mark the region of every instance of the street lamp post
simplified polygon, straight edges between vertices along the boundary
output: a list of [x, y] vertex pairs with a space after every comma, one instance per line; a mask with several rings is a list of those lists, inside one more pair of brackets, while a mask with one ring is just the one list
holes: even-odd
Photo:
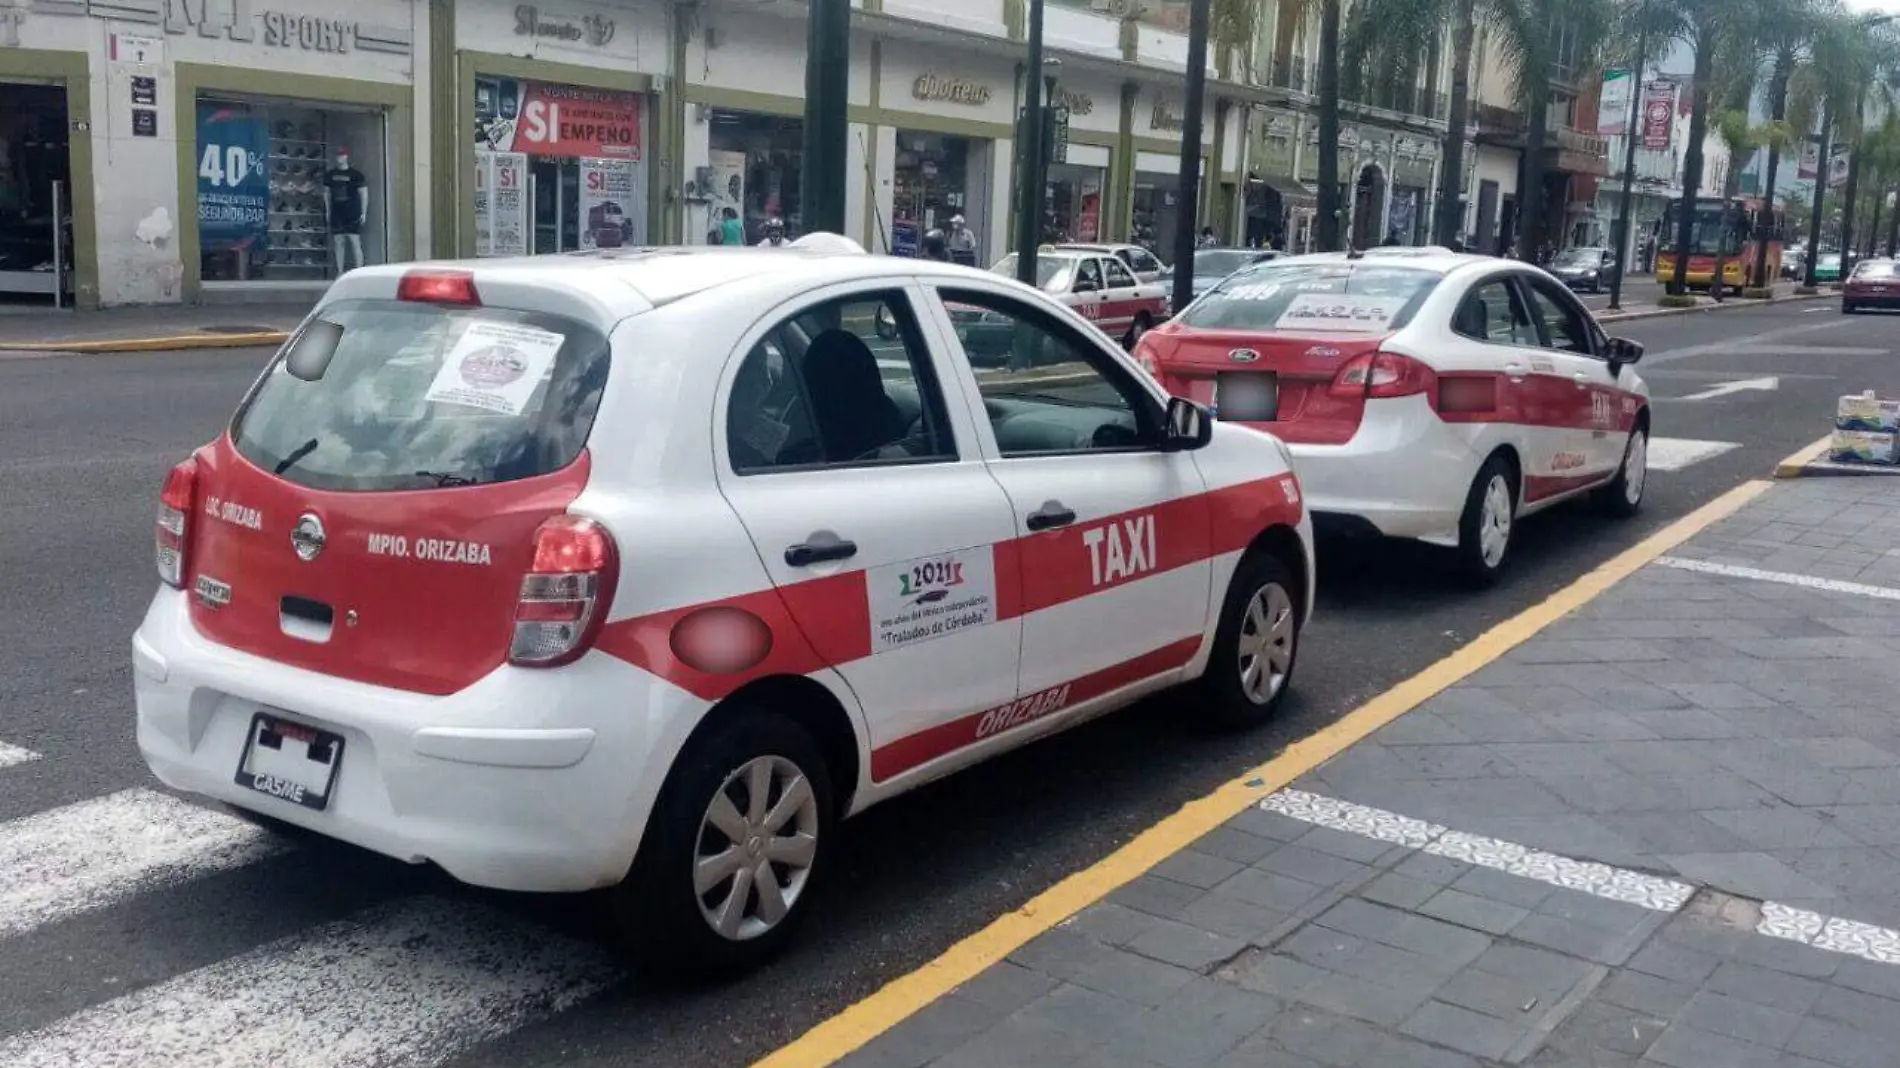
[[1045, 151], [1043, 139], [1044, 0], [1030, 0], [1028, 15], [1028, 56], [1023, 78], [1023, 110], [1018, 132], [1020, 146], [1018, 175], [1019, 189], [1016, 235], [1017, 279], [1034, 287], [1037, 276], [1037, 252], [1044, 197], [1046, 193], [1043, 166]]
[[1197, 239], [1198, 197], [1201, 174], [1201, 151], [1207, 53], [1211, 0], [1193, 0], [1191, 8], [1182, 140], [1179, 173], [1178, 213], [1175, 238], [1172, 308], [1184, 309], [1193, 299], [1194, 255]]
[[1613, 311], [1621, 310], [1620, 298], [1628, 262], [1632, 216], [1633, 185], [1638, 127], [1642, 112], [1641, 101], [1648, 40], [1648, 22], [1649, 6], [1646, 0], [1640, 13], [1639, 39], [1632, 73], [1630, 115], [1625, 131], [1626, 147], [1617, 224], [1617, 250], [1608, 308]]
[[804, 115], [799, 207], [801, 231], [845, 233], [846, 212], [851, 0], [811, 0], [807, 28], [806, 102]]

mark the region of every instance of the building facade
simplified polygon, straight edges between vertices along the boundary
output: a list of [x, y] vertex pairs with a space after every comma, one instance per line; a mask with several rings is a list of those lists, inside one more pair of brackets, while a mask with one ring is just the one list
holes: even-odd
[[[338, 272], [356, 265], [416, 258], [554, 253], [616, 244], [757, 241], [768, 218], [801, 231], [806, 7], [792, 0], [700, 0], [696, 2], [439, 0], [0, 0], [0, 299], [106, 305], [314, 297]], [[858, 0], [852, 19], [847, 234], [876, 251], [914, 253], [924, 232], [960, 221], [959, 254], [986, 265], [1006, 251], [1016, 208], [1016, 118], [1022, 102], [1026, 6], [1021, 0]], [[1046, 12], [1047, 69], [1067, 121], [1049, 176], [1044, 234], [1078, 240], [1148, 239], [1167, 249], [1175, 222], [1187, 42], [1184, 28], [1058, 0]], [[1211, 64], [1203, 126], [1203, 220], [1238, 226], [1248, 114], [1262, 92]]]

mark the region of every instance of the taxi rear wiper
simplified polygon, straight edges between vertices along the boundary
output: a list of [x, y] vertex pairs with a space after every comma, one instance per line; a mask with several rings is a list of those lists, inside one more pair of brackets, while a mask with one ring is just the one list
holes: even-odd
[[413, 472], [414, 477], [433, 479], [438, 487], [448, 487], [473, 485], [476, 481], [472, 478], [452, 473], [420, 470]]

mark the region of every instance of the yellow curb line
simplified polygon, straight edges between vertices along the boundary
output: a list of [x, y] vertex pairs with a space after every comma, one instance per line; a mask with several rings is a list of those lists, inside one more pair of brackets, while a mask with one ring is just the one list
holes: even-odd
[[1820, 458], [1830, 448], [1832, 441], [1832, 434], [1824, 437], [1783, 459], [1776, 465], [1773, 475], [1774, 479], [1789, 479], [1801, 477], [1806, 467]]
[[0, 348], [9, 351], [86, 354], [104, 354], [270, 346], [281, 345], [289, 335], [289, 331], [268, 331], [238, 334], [199, 334], [137, 339], [9, 344], [0, 344]]
[[1734, 513], [1773, 485], [1770, 481], [1745, 482], [1631, 547], [1540, 603], [1495, 626], [1475, 640], [1312, 735], [1287, 747], [1280, 755], [1166, 817], [1099, 862], [1068, 877], [958, 943], [922, 967], [895, 980], [756, 1063], [752, 1068], [821, 1068], [840, 1059], [1005, 958], [1026, 943], [1139, 876], [1274, 791], [1279, 790], [1428, 699], [1469, 676], [1709, 526]]

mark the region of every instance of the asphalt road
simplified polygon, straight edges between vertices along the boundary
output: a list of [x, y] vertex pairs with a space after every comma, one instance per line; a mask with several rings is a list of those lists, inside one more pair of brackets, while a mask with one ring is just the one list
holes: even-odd
[[[471, 1035], [488, 1037], [452, 1058], [451, 1065], [736, 1065], [760, 1056], [1114, 848], [1163, 815], [1334, 719], [1656, 529], [1822, 435], [1839, 394], [1869, 388], [1900, 393], [1900, 322], [1884, 317], [1842, 318], [1834, 302], [1818, 301], [1655, 319], [1611, 328], [1646, 344], [1656, 437], [1736, 446], [1678, 471], [1654, 471], [1644, 514], [1620, 524], [1568, 507], [1525, 523], [1509, 581], [1482, 595], [1459, 589], [1430, 552], [1396, 545], [1322, 545], [1322, 595], [1285, 717], [1269, 728], [1239, 735], [1205, 731], [1183, 703], [1161, 698], [935, 785], [855, 820], [833, 883], [794, 954], [757, 975], [717, 990], [658, 990], [596, 965], [613, 947], [600, 901], [473, 892], [437, 874], [317, 840], [255, 862], [208, 872], [48, 923], [10, 926], [0, 891], [0, 1042], [191, 971], [237, 959], [242, 988], [269, 987], [280, 1013], [295, 1014], [302, 999], [359, 998], [364, 1027], [416, 1024], [423, 1060]], [[265, 353], [225, 352], [0, 361], [0, 741], [44, 754], [38, 761], [0, 768], [0, 821], [15, 821], [152, 782], [133, 746], [128, 641], [154, 586], [151, 513], [168, 466], [219, 430]], [[586, 976], [546, 1002], [573, 1006], [520, 1027], [520, 1005], [457, 1024], [466, 1033], [442, 1039], [422, 1018], [431, 1002], [352, 989], [321, 966], [289, 973], [272, 957], [242, 957], [276, 940], [421, 894], [447, 902], [402, 944], [507, 958], [563, 976], [568, 957], [587, 959]], [[96, 1048], [73, 1064], [112, 1063], [108, 1025], [88, 1016]], [[1775, 385], [1708, 395], [1719, 385], [1767, 378]], [[52, 861], [47, 878], [84, 882]]]

